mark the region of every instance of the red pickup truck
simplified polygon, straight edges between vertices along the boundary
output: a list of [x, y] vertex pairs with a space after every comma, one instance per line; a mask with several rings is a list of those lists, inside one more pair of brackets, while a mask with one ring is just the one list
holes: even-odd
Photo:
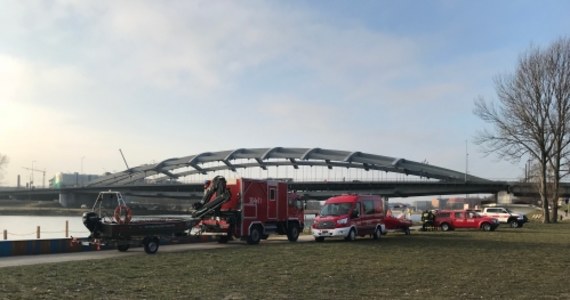
[[477, 212], [469, 210], [441, 210], [436, 212], [433, 222], [434, 226], [439, 228], [443, 231], [465, 228], [470, 229], [474, 228], [486, 231], [494, 231], [499, 226], [499, 222], [496, 218], [485, 217], [478, 214]]

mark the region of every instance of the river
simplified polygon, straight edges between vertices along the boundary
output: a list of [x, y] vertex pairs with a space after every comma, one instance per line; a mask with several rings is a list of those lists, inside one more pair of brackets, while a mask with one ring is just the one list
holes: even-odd
[[37, 229], [39, 225], [40, 239], [65, 238], [66, 221], [68, 225], [68, 237], [85, 237], [89, 235], [89, 231], [85, 227], [82, 222], [81, 216], [5, 216], [3, 214], [0, 218], [0, 240], [4, 240], [4, 232], [7, 232], [6, 240], [22, 240], [37, 239]]

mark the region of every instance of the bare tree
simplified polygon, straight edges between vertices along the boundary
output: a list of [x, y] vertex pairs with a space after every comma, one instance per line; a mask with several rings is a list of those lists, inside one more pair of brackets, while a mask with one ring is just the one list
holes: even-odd
[[518, 162], [524, 157], [531, 157], [538, 169], [537, 176], [538, 191], [544, 210], [544, 222], [550, 222], [549, 202], [552, 201], [554, 210], [553, 215], [555, 221], [560, 178], [564, 175], [560, 172], [562, 163], [568, 161], [570, 138], [570, 100], [568, 96], [570, 92], [570, 65], [570, 43], [568, 39], [560, 39], [544, 50], [533, 47], [520, 56], [518, 64], [514, 74], [498, 76], [495, 81], [498, 104], [488, 103], [482, 98], [476, 99], [474, 113], [484, 121], [492, 125], [494, 131], [484, 130], [480, 132], [475, 141], [483, 146], [486, 153], [496, 153], [499, 157]]
[[552, 218], [553, 222], [557, 222], [558, 216], [558, 204], [560, 185], [562, 178], [569, 174], [568, 168], [570, 153], [570, 50], [570, 39], [567, 38], [556, 41], [546, 52], [545, 62], [547, 73], [547, 81], [552, 90], [552, 95], [555, 103], [553, 112], [550, 116], [550, 126], [554, 132], [554, 152], [549, 162], [552, 173], [553, 188], [551, 201], [553, 210]]

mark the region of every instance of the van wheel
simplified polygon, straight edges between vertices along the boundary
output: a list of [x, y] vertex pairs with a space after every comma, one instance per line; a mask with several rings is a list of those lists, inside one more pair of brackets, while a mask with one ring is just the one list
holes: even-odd
[[380, 239], [380, 238], [382, 235], [383, 234], [381, 229], [378, 225], [375, 230], [373, 234], [373, 239], [376, 240]]
[[442, 231], [449, 231], [451, 229], [448, 223], [442, 223], [440, 226]]
[[262, 235], [259, 226], [253, 226], [251, 229], [249, 236], [247, 238], [247, 243], [251, 245], [258, 244], [259, 244]]
[[324, 237], [315, 237], [315, 241], [318, 242], [323, 242], [324, 241]]
[[349, 232], [348, 236], [344, 238], [346, 239], [344, 240], [350, 241], [354, 241], [356, 238], [356, 232], [354, 228], [352, 228]]

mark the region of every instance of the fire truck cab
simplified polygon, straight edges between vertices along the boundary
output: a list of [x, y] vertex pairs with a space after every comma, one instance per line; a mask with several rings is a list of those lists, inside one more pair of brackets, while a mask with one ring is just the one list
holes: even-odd
[[[287, 182], [278, 180], [262, 180], [242, 178], [224, 181], [225, 189], [220, 189], [214, 194], [210, 202], [215, 202], [222, 198], [221, 205], [215, 209], [210, 208], [205, 215], [200, 215], [202, 221], [193, 228], [193, 233], [199, 235], [219, 235], [218, 242], [226, 242], [234, 237], [246, 240], [248, 244], [258, 244], [261, 239], [266, 239], [271, 234], [287, 235], [289, 241], [296, 241], [304, 226], [304, 214], [303, 203], [297, 195], [289, 191]], [[220, 198], [220, 194], [226, 195]]]
[[314, 237], [317, 242], [322, 242], [327, 237], [342, 237], [349, 241], [355, 240], [356, 236], [363, 236], [370, 235], [375, 239], [379, 239], [386, 231], [384, 223], [384, 198], [374, 195], [341, 195], [332, 197], [325, 201], [320, 213], [314, 220], [311, 230]]

